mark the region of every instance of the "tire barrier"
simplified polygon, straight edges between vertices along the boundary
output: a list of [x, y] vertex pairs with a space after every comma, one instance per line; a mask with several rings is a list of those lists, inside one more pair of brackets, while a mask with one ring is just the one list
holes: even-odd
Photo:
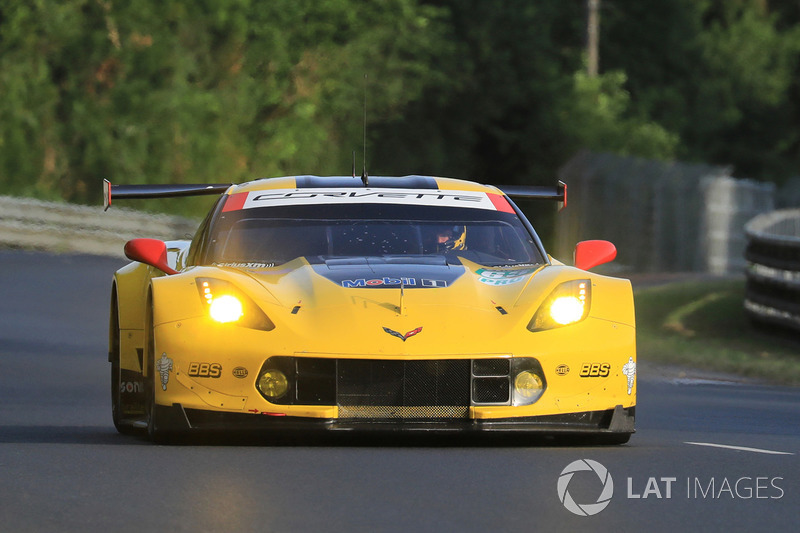
[[82, 253], [123, 257], [123, 247], [126, 241], [136, 237], [151, 237], [167, 240], [191, 236], [196, 230], [198, 222], [185, 218], [141, 212], [117, 207], [104, 213], [102, 206], [93, 207], [41, 201], [33, 199], [0, 196], [0, 246], [61, 252]]
[[745, 229], [748, 242], [745, 253], [747, 282], [744, 306], [747, 314], [755, 322], [800, 330], [800, 209], [786, 209], [760, 215], [747, 222]]

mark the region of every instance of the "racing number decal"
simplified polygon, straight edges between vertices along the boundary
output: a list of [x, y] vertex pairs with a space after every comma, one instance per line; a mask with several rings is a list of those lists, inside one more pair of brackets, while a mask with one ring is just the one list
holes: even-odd
[[583, 363], [581, 367], [580, 373], [580, 377], [607, 377], [610, 372], [610, 364], [606, 363]]
[[193, 362], [189, 364], [188, 375], [192, 377], [215, 378], [219, 378], [222, 372], [222, 368], [221, 364], [217, 363]]

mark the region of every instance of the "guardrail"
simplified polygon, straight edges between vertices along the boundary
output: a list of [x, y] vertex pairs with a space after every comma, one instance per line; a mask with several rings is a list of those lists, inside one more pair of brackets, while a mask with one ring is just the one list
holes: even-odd
[[800, 209], [787, 209], [759, 215], [747, 223], [745, 229], [748, 241], [745, 253], [747, 282], [744, 306], [748, 315], [757, 322], [800, 330]]
[[41, 201], [30, 199], [0, 196], [0, 245], [29, 249], [35, 249], [59, 252], [71, 252], [124, 257], [123, 248], [125, 242], [136, 237], [149, 237], [167, 240], [190, 237], [196, 230], [198, 222], [186, 218], [147, 213], [116, 207], [104, 213], [102, 206], [93, 207]]

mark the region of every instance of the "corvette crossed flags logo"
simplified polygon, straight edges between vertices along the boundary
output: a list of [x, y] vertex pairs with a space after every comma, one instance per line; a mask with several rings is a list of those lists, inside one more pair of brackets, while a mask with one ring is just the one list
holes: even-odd
[[423, 328], [419, 327], [406, 333], [405, 335], [386, 327], [383, 327], [383, 330], [387, 333], [400, 339], [404, 342], [409, 338], [416, 335], [421, 332]]

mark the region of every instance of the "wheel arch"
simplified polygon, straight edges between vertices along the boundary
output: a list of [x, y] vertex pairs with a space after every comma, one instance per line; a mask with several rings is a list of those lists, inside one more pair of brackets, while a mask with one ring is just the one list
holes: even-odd
[[120, 364], [123, 369], [132, 370], [144, 374], [145, 368], [143, 357], [145, 334], [145, 313], [147, 297], [153, 270], [150, 266], [135, 262], [120, 269], [115, 273], [112, 281], [109, 342], [109, 354], [112, 350], [114, 339], [114, 326], [113, 321], [116, 313], [120, 337]]

